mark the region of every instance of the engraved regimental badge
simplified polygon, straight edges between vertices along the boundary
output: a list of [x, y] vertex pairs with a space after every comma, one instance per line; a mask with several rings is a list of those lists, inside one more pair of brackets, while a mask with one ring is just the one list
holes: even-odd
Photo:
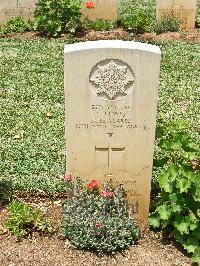
[[90, 83], [92, 88], [97, 95], [98, 97], [109, 100], [116, 100], [121, 98], [127, 95], [131, 90], [133, 85], [134, 79], [134, 75], [132, 69], [125, 63], [119, 60], [111, 59], [113, 60], [105, 60], [101, 62], [98, 63], [93, 69], [90, 76]]

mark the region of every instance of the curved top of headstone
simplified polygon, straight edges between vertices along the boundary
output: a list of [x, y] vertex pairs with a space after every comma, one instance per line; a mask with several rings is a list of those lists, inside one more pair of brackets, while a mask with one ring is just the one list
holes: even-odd
[[64, 52], [67, 53], [75, 52], [83, 50], [98, 49], [116, 49], [114, 48], [137, 50], [141, 51], [145, 51], [158, 54], [161, 54], [160, 48], [158, 46], [144, 43], [131, 41], [113, 40], [101, 40], [97, 41], [89, 41], [72, 44], [66, 45], [65, 46]]

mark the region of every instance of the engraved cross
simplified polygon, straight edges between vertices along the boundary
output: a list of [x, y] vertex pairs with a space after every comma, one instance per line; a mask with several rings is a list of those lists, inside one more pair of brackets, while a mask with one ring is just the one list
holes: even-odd
[[[108, 174], [105, 176], [112, 176], [111, 172], [110, 174], [111, 159], [110, 156], [111, 158], [111, 153], [114, 152], [121, 152], [125, 151], [125, 147], [110, 147], [110, 142], [109, 142], [107, 147], [96, 147], [95, 145], [95, 150], [96, 152], [101, 151], [106, 151], [107, 153], [108, 158], [107, 160]], [[110, 139], [112, 137], [113, 133], [107, 133]]]

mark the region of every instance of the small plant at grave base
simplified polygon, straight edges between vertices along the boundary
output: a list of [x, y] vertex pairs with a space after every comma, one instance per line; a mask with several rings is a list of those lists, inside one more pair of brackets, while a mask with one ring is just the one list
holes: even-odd
[[13, 189], [12, 182], [9, 180], [3, 179], [5, 178], [0, 178], [0, 208], [1, 206], [1, 205], [10, 201], [13, 197]]
[[[110, 21], [112, 20], [100, 19], [92, 20], [87, 17], [83, 20], [82, 27], [86, 30], [91, 30], [91, 29], [99, 31], [107, 30], [111, 30], [116, 26], [116, 22]], [[94, 9], [95, 7], [93, 1], [87, 1], [85, 4], [86, 8], [89, 9]]]
[[81, 12], [81, 1], [77, 0], [56, 0], [58, 1], [50, 0], [49, 1], [43, 0], [38, 0], [36, 4], [36, 9], [34, 13], [35, 21], [35, 28], [40, 32], [48, 36], [52, 36], [56, 37], [62, 35], [60, 34], [68, 32], [71, 33], [75, 33], [76, 29], [80, 24], [80, 19], [82, 15]]
[[157, 23], [155, 27], [155, 32], [158, 34], [165, 32], [178, 32], [180, 28], [180, 21], [177, 17], [176, 19], [173, 15], [165, 15], [167, 16], [162, 16], [164, 17], [160, 20], [161, 21]]
[[10, 211], [10, 215], [9, 217], [5, 222], [5, 227], [13, 234], [18, 238], [24, 237], [32, 233], [33, 232], [38, 232], [47, 233], [52, 231], [51, 226], [51, 221], [48, 219], [43, 217], [42, 212], [38, 209], [34, 209], [30, 207], [25, 203], [20, 201], [15, 200], [8, 205], [8, 210]]
[[200, 214], [200, 175], [199, 171], [200, 163], [200, 153], [199, 155], [200, 148], [191, 137], [188, 131], [186, 124], [180, 121], [158, 129], [158, 133], [161, 137], [159, 143], [162, 150], [166, 151], [166, 156], [165, 160], [167, 163], [165, 169], [158, 178], [159, 186], [161, 190], [157, 200], [155, 212], [150, 215], [149, 222], [153, 227], [160, 227], [166, 230], [167, 233], [169, 229], [175, 238], [189, 253], [193, 253], [193, 261], [200, 263]]
[[109, 20], [101, 19], [91, 20], [87, 18], [85, 19], [84, 20], [82, 25], [85, 30], [91, 30], [91, 29], [99, 31], [110, 30], [114, 29], [116, 26], [116, 22]]
[[33, 22], [30, 20], [26, 21], [22, 16], [18, 16], [11, 18], [6, 21], [2, 26], [0, 31], [2, 34], [17, 33], [21, 33], [32, 30], [33, 28]]
[[134, 32], [138, 34], [143, 33], [147, 30], [146, 29], [150, 22], [149, 23], [149, 19], [148, 14], [141, 12], [142, 13], [134, 14], [131, 16], [124, 17], [123, 21], [121, 23], [122, 27], [126, 30]]
[[69, 239], [74, 246], [81, 249], [89, 249], [104, 253], [115, 252], [118, 250], [123, 249], [136, 242], [136, 241], [139, 236], [139, 230], [125, 202], [125, 192], [122, 186], [113, 189], [110, 182], [102, 187], [95, 179], [86, 186], [85, 186], [80, 178], [78, 178], [71, 184], [67, 183], [72, 195], [64, 204], [64, 223], [62, 227], [61, 233], [63, 237]]

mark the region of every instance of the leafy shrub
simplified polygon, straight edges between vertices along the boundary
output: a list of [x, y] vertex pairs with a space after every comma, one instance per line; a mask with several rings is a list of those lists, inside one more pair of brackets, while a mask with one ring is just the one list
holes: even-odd
[[22, 202], [18, 201], [15, 200], [8, 205], [8, 208], [10, 212], [10, 217], [5, 221], [5, 225], [7, 229], [17, 237], [20, 238], [25, 236], [31, 233], [36, 231], [45, 233], [46, 232], [50, 232], [51, 230], [50, 223], [51, 225], [50, 220], [44, 218], [40, 210], [38, 209], [34, 209], [30, 207], [26, 204]]
[[113, 29], [116, 25], [115, 26], [115, 22], [109, 20], [101, 19], [97, 19], [93, 21], [88, 19], [87, 17], [83, 22], [83, 28], [87, 30], [93, 29], [98, 31], [109, 30]]
[[5, 22], [1, 28], [1, 32], [2, 34], [17, 33], [21, 33], [32, 30], [33, 28], [33, 22], [29, 20], [27, 21], [21, 16], [18, 16], [11, 18]]
[[149, 24], [149, 19], [148, 15], [142, 12], [138, 12], [137, 14], [134, 14], [131, 16], [124, 17], [124, 18], [121, 23], [122, 27], [127, 30], [130, 31], [132, 31], [138, 33], [143, 33], [145, 32], [147, 27]]
[[155, 1], [153, 0], [121, 0], [120, 2], [119, 15], [119, 22], [122, 27], [126, 30], [132, 31], [138, 33], [142, 33], [146, 31], [150, 31], [154, 25], [155, 17]]
[[171, 32], [175, 32], [179, 31], [180, 27], [180, 21], [179, 19], [174, 17], [171, 15], [166, 15], [156, 24], [155, 29], [156, 33], [160, 34], [161, 33], [170, 31]]
[[72, 243], [75, 246], [82, 249], [92, 249], [101, 252], [113, 252], [119, 249], [124, 249], [129, 245], [134, 243], [139, 235], [139, 231], [126, 205], [124, 198], [124, 190], [122, 186], [119, 187], [114, 190], [108, 183], [103, 189], [100, 194], [98, 182], [94, 179], [86, 188], [83, 184], [80, 178], [78, 178], [75, 184], [69, 181], [71, 188], [71, 197], [64, 203], [64, 224], [62, 228], [62, 234], [64, 238], [68, 238]]
[[73, 34], [80, 23], [81, 13], [80, 8], [81, 10], [81, 1], [77, 0], [56, 0], [58, 1], [52, 0], [47, 1], [45, 0], [38, 0], [36, 4], [36, 9], [34, 13], [35, 21], [35, 25], [36, 29], [42, 33], [46, 34], [49, 36], [58, 36], [63, 33], [69, 32]]
[[165, 127], [159, 128], [159, 132], [162, 137], [160, 139], [160, 147], [166, 152], [165, 155], [166, 166], [165, 168], [158, 178], [158, 181], [161, 191], [158, 196], [155, 212], [150, 215], [149, 221], [151, 226], [164, 228], [166, 230], [170, 229], [178, 242], [190, 253], [194, 253], [193, 260], [200, 262], [200, 254], [199, 252], [200, 240], [200, 176], [199, 172], [200, 160], [199, 145], [195, 144], [188, 131], [186, 124], [180, 121], [173, 124], [169, 124]]

